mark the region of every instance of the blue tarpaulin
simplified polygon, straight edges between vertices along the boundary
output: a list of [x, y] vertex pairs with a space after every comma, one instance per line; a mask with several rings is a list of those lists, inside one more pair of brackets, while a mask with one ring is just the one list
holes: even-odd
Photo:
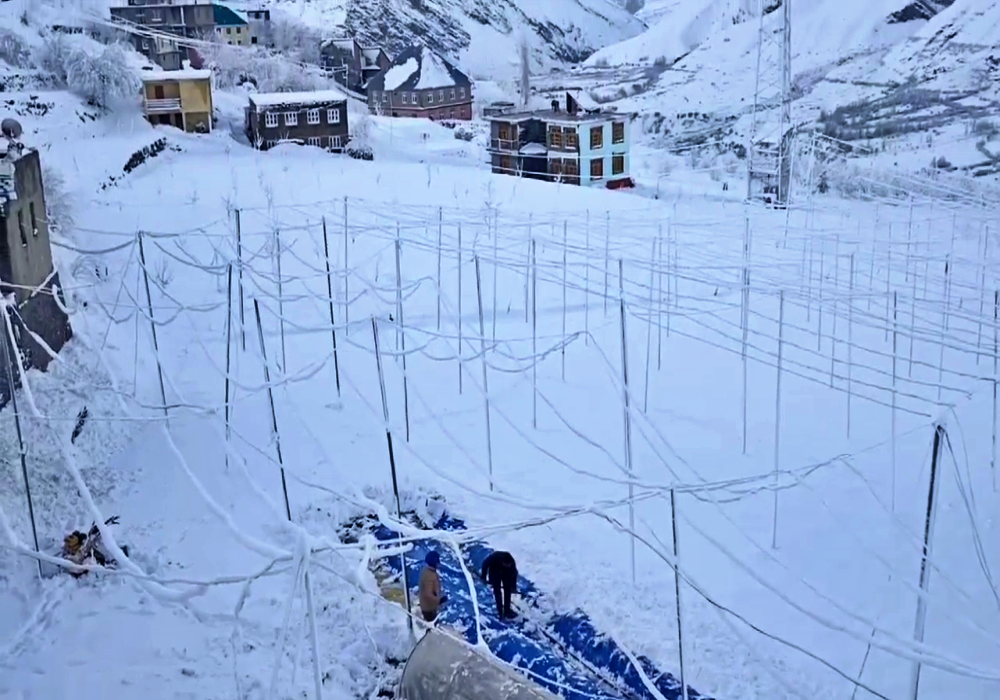
[[[627, 656], [611, 638], [599, 632], [586, 614], [579, 610], [568, 613], [528, 615], [527, 619], [499, 620], [491, 587], [479, 578], [482, 563], [493, 550], [480, 541], [461, 545], [462, 562], [448, 543], [429, 539], [414, 542], [412, 551], [406, 554], [407, 577], [414, 597], [425, 557], [431, 550], [439, 552], [441, 560], [438, 570], [447, 600], [439, 610], [438, 623], [460, 630], [470, 643], [476, 643], [476, 617], [463, 564], [472, 578], [484, 641], [498, 658], [526, 672], [532, 680], [568, 700], [588, 700], [593, 697], [614, 700], [656, 700]], [[677, 700], [682, 697], [680, 683], [673, 675], [658, 670], [648, 658], [639, 656], [638, 661], [647, 678], [666, 700]], [[538, 611], [535, 602], [539, 593], [533, 583], [520, 575], [517, 588], [526, 609]], [[435, 526], [436, 530], [459, 531], [466, 529], [463, 521], [444, 515]], [[372, 532], [379, 541], [397, 540], [399, 534], [377, 523]], [[398, 574], [400, 570], [400, 558], [393, 557], [382, 561]], [[709, 700], [688, 687], [690, 700]]]

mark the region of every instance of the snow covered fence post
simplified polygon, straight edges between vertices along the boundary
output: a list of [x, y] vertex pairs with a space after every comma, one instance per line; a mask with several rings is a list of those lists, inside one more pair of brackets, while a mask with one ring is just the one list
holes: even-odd
[[443, 208], [439, 206], [437, 249], [437, 302], [436, 329], [440, 332], [441, 324], [441, 315], [442, 269], [442, 240], [443, 218]]
[[492, 292], [493, 296], [492, 311], [492, 341], [495, 345], [496, 339], [497, 305], [497, 295], [498, 265], [499, 261], [498, 254], [498, 212], [494, 209], [493, 240], [493, 277]]
[[410, 441], [410, 427], [408, 409], [408, 388], [405, 343], [405, 334], [401, 288], [401, 244], [397, 225], [397, 237], [395, 243], [395, 257], [397, 288], [397, 318], [396, 322], [397, 334], [402, 352], [402, 364], [404, 399], [404, 414], [406, 433], [406, 442]]
[[169, 413], [165, 397], [165, 390], [156, 330], [156, 326], [151, 298], [147, 268], [144, 254], [143, 239], [143, 231], [138, 231], [138, 243], [147, 299], [148, 310], [153, 342], [162, 400], [163, 404], [164, 415], [169, 417]]
[[345, 195], [344, 200], [344, 294], [345, 316], [345, 334], [349, 334], [350, 330], [349, 311], [350, 300], [349, 291], [349, 276], [348, 253], [349, 232], [348, 217], [348, 199]]
[[279, 319], [279, 326], [282, 356], [281, 369], [283, 374], [287, 374], [286, 348], [285, 337], [285, 322], [283, 308], [283, 287], [281, 263], [282, 251], [281, 253], [280, 231], [275, 228], [274, 235], [276, 254]]
[[490, 488], [493, 492], [493, 462], [491, 436], [490, 411], [486, 354], [486, 346], [483, 309], [482, 298], [480, 268], [478, 255], [474, 256], [477, 285], [477, 295], [481, 341], [481, 356], [483, 379], [483, 388], [485, 399], [486, 435], [487, 445], [489, 481]]
[[682, 700], [688, 700], [688, 692], [685, 677], [685, 669], [684, 665], [681, 604], [680, 585], [678, 536], [677, 532], [676, 511], [675, 490], [671, 487], [670, 494], [672, 525], [673, 552], [675, 564], [674, 569], [676, 611], [678, 635], [678, 645], [681, 693]]
[[896, 411], [897, 393], [896, 389], [897, 379], [897, 329], [896, 318], [897, 294], [894, 290], [893, 295], [893, 326], [892, 349], [892, 392], [891, 415], [891, 467], [892, 473], [891, 486], [892, 490], [891, 497], [892, 512], [895, 513], [896, 475]]
[[235, 209], [235, 216], [236, 235], [237, 245], [238, 292], [240, 297], [240, 311], [241, 343], [242, 349], [245, 353], [246, 348], [245, 337], [245, 323], [244, 300], [243, 277], [242, 254], [241, 229], [241, 213], [239, 209]]
[[650, 282], [649, 303], [647, 325], [646, 359], [645, 376], [644, 397], [644, 405], [643, 412], [648, 413], [648, 404], [649, 384], [651, 357], [651, 336], [652, 328], [653, 298], [655, 287], [655, 277], [656, 267], [655, 263], [656, 255], [656, 238], [653, 240], [650, 264]]
[[258, 300], [254, 297], [254, 307], [264, 373], [272, 416], [272, 427], [274, 435], [277, 457], [279, 463], [286, 514], [289, 521], [291, 521], [290, 507], [287, 489], [287, 485], [281, 449], [280, 435], [276, 419], [276, 414], [271, 383], [269, 368], [267, 361], [266, 348], [262, 328]]
[[324, 245], [324, 254], [326, 269], [326, 274], [328, 285], [328, 295], [331, 327], [336, 386], [338, 399], [341, 399], [341, 390], [339, 372], [339, 363], [336, 336], [334, 309], [334, 302], [332, 292], [332, 282], [329, 255], [326, 216], [322, 217], [322, 225]]
[[[383, 411], [393, 489], [397, 508], [396, 515], [398, 520], [402, 520], [402, 515], [392, 441], [387, 398], [379, 344], [379, 337], [377, 319], [373, 316], [371, 317], [374, 341], [374, 345]], [[404, 598], [406, 607], [408, 628], [411, 634], [413, 633], [413, 623], [411, 611], [410, 591], [408, 583], [408, 576], [406, 566], [405, 552], [400, 551], [400, 557]], [[399, 542], [402, 550], [402, 533], [400, 533]]]
[[[225, 389], [225, 417], [226, 439], [228, 445], [231, 436], [230, 419], [231, 412], [230, 401], [231, 344], [232, 306], [232, 279], [233, 263], [228, 264], [227, 281], [227, 309], [226, 332], [226, 366]], [[225, 464], [228, 472], [229, 460], [229, 451], [227, 448], [225, 458]]]
[[[14, 363], [12, 359], [11, 334], [4, 332], [0, 344], [2, 343], [7, 375], [7, 386], [13, 411], [23, 480], [24, 480], [29, 517], [31, 524], [35, 551], [40, 552], [39, 548], [36, 523], [33, 508], [33, 504], [28, 473], [26, 465], [26, 449], [24, 443], [19, 410], [16, 396]], [[42, 577], [41, 561], [36, 559], [39, 576]], [[0, 313], [7, 314], [9, 313], [5, 305], [0, 305]]]
[[563, 253], [562, 260], [563, 268], [562, 291], [562, 327], [561, 350], [561, 379], [565, 383], [565, 360], [566, 342], [567, 310], [567, 268], [568, 240], [567, 223], [564, 219], [563, 230]]
[[457, 304], [458, 314], [457, 321], [458, 343], [458, 382], [459, 394], [462, 394], [463, 388], [463, 384], [462, 371], [463, 367], [462, 356], [462, 329], [463, 325], [462, 320], [462, 234], [461, 223], [459, 223], [457, 229]]
[[607, 315], [607, 307], [609, 288], [609, 269], [610, 259], [609, 255], [610, 243], [610, 212], [606, 210], [606, 232], [605, 259], [604, 292], [604, 314]]
[[589, 261], [590, 239], [590, 219], [589, 210], [586, 210], [585, 229], [585, 248], [584, 252], [585, 262], [585, 331], [584, 335], [585, 341], [585, 345], [589, 345], [589, 278], [590, 274]]
[[776, 548], [778, 505], [778, 496], [780, 445], [780, 415], [781, 383], [783, 348], [784, 290], [780, 290], [779, 295], [779, 325], [777, 369], [775, 425], [774, 470], [774, 510], [772, 540], [772, 548]]
[[537, 365], [538, 361], [537, 354], [537, 279], [536, 256], [536, 244], [534, 238], [531, 239], [531, 278], [532, 340], [532, 373], [533, 413], [533, 428], [537, 429]]
[[629, 480], [629, 525], [631, 537], [630, 542], [632, 582], [636, 584], [634, 497], [634, 479], [632, 457], [631, 424], [627, 358], [626, 323], [624, 293], [623, 288], [623, 260], [619, 258], [619, 291], [620, 311], [623, 389], [624, 411], [625, 455], [627, 473]]
[[[919, 584], [922, 595], [918, 597], [914, 636], [915, 643], [922, 644], [924, 640], [926, 613], [926, 600], [925, 596], [929, 586], [930, 570], [927, 564], [932, 552], [932, 541], [937, 512], [938, 492], [938, 467], [941, 460], [945, 430], [943, 423], [939, 422], [935, 426], [929, 488]], [[918, 698], [921, 663], [916, 660], [913, 667], [910, 684], [910, 699], [914, 700]]]
[[851, 415], [852, 381], [852, 361], [853, 339], [853, 322], [855, 265], [855, 255], [853, 252], [850, 257], [850, 274], [849, 291], [848, 324], [847, 363], [847, 406], [846, 429], [847, 438], [850, 439]]

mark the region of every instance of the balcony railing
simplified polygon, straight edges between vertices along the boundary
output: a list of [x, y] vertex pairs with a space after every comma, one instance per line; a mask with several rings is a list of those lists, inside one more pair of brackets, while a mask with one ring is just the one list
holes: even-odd
[[166, 98], [164, 99], [146, 99], [144, 105], [146, 114], [168, 113], [181, 111], [181, 102], [180, 98]]
[[495, 151], [500, 151], [513, 153], [517, 153], [520, 148], [520, 144], [519, 140], [509, 139], [492, 138], [490, 141], [490, 150]]

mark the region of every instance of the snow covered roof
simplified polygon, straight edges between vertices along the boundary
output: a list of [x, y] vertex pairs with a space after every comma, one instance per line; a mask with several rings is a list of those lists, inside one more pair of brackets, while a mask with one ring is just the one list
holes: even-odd
[[583, 89], [576, 88], [567, 90], [567, 96], [572, 98], [583, 111], [602, 111], [602, 105], [598, 103]]
[[216, 26], [245, 26], [249, 23], [234, 10], [223, 5], [214, 4], [212, 5], [214, 21]]
[[368, 85], [370, 89], [391, 91], [398, 90], [420, 90], [466, 86], [471, 87], [471, 80], [451, 62], [425, 47], [411, 47], [397, 56], [387, 70], [372, 78]]
[[567, 124], [593, 122], [606, 122], [618, 120], [627, 115], [607, 112], [572, 114], [561, 110], [557, 111], [550, 109], [499, 114], [486, 117], [490, 121], [495, 121], [508, 123], [521, 122], [533, 119], [537, 119], [547, 123], [562, 123]]
[[311, 105], [346, 101], [346, 96], [339, 90], [328, 90], [303, 92], [257, 93], [249, 96], [249, 100], [255, 107], [260, 108], [287, 105]]
[[143, 82], [178, 81], [187, 80], [210, 80], [212, 75], [211, 70], [205, 69], [194, 69], [189, 68], [177, 70], [142, 70], [141, 78]]
[[361, 52], [365, 65], [377, 65], [379, 55], [385, 51], [379, 47], [363, 47]]

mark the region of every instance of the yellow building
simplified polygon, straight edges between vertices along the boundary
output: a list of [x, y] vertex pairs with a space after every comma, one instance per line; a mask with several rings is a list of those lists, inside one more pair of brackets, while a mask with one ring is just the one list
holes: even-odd
[[190, 133], [209, 133], [212, 129], [213, 103], [211, 70], [186, 69], [171, 71], [144, 71], [142, 76], [143, 90], [143, 110], [148, 121], [155, 125], [171, 125]]

